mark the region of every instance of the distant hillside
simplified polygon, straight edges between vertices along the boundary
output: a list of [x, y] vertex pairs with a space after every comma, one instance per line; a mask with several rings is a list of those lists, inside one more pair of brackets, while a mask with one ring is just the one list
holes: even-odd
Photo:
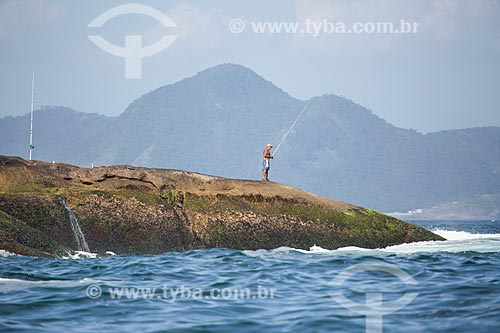
[[[50, 106], [37, 110], [34, 114], [34, 141], [35, 149], [33, 153], [34, 158], [47, 161], [62, 161], [81, 165], [90, 166], [93, 161], [100, 153], [102, 147], [99, 143], [112, 126], [114, 118], [101, 115], [78, 112], [70, 108], [59, 106]], [[0, 118], [0, 154], [9, 154], [27, 158], [29, 147], [29, 136], [30, 114], [19, 117], [8, 117]]]
[[270, 141], [277, 140], [277, 134], [290, 120], [303, 102], [293, 98], [283, 91], [245, 67], [236, 65], [220, 65], [201, 72], [195, 76], [155, 90], [134, 101], [116, 121], [100, 155], [96, 162], [107, 165], [122, 163], [129, 163], [141, 166], [165, 167], [183, 169], [240, 178], [255, 178], [259, 171], [257, 167], [263, 147]]
[[[114, 118], [80, 113], [66, 108], [51, 108], [36, 112], [35, 133], [35, 158], [50, 161], [68, 162], [84, 166], [91, 165], [131, 164], [141, 166], [183, 169], [235, 178], [258, 179], [260, 175], [260, 158], [265, 144], [278, 142], [306, 103], [296, 99], [247, 68], [238, 65], [224, 64], [210, 68], [182, 81], [159, 88], [137, 99], [118, 117]], [[309, 191], [387, 212], [432, 207], [443, 203], [467, 199], [480, 195], [497, 193], [500, 186], [500, 127], [490, 127], [445, 131], [427, 134], [395, 127], [375, 115], [369, 110], [345, 98], [333, 95], [324, 95], [315, 98], [276, 156], [270, 174], [272, 180], [293, 185]], [[0, 118], [0, 154], [27, 156], [29, 117]]]
[[389, 215], [406, 220], [495, 220], [500, 221], [500, 193], [488, 194], [477, 195], [470, 198], [443, 203], [429, 208], [419, 209], [412, 210], [404, 213], [399, 212], [391, 213]]
[[398, 128], [387, 123], [363, 107], [343, 98], [330, 95], [320, 97], [315, 100], [278, 156], [275, 167], [286, 169], [286, 174], [280, 174], [276, 179], [283, 180], [282, 175], [286, 175], [288, 181], [303, 188], [368, 206], [384, 211], [405, 210], [428, 207], [444, 202], [464, 199], [479, 194], [496, 193], [500, 187], [500, 127], [490, 127], [438, 132], [424, 135], [415, 131]]

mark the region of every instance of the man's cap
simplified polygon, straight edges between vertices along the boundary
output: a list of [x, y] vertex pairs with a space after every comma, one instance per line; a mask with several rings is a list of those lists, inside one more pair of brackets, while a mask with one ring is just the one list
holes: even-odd
[[271, 144], [267, 144], [266, 148], [267, 147], [273, 147], [273, 145]]

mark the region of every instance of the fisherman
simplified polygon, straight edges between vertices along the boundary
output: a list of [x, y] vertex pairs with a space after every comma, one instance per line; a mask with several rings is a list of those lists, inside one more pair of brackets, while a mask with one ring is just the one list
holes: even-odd
[[269, 181], [268, 175], [270, 167], [270, 159], [274, 158], [271, 154], [270, 150], [274, 147], [270, 144], [268, 144], [263, 152], [263, 156], [262, 167], [263, 165], [262, 174], [262, 180], [265, 181]]

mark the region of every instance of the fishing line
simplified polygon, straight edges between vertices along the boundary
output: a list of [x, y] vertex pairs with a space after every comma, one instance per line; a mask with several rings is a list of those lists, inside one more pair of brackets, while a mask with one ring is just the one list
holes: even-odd
[[312, 99], [310, 99], [304, 107], [300, 114], [298, 116], [295, 120], [291, 126], [288, 130], [284, 137], [283, 137], [281, 141], [276, 148], [272, 156], [274, 157], [278, 151], [280, 147], [287, 137], [292, 130], [293, 129], [300, 118], [308, 108], [310, 104], [312, 101]]

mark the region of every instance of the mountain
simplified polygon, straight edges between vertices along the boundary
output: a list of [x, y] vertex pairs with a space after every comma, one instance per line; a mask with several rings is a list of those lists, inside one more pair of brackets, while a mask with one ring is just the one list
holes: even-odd
[[[154, 90], [133, 101], [121, 115], [115, 118], [85, 114], [63, 108], [44, 109], [35, 113], [35, 158], [50, 161], [54, 160], [85, 166], [92, 165], [130, 164], [139, 166], [181, 169], [233, 178], [259, 179], [261, 154], [266, 144], [279, 142], [306, 103], [291, 96], [249, 69], [239, 65], [222, 64], [203, 71], [190, 78]], [[368, 109], [345, 98], [334, 95], [316, 96], [277, 154], [270, 172], [271, 179], [330, 197], [387, 212], [412, 210], [499, 192], [500, 184], [500, 127], [486, 127], [444, 131], [426, 134], [393, 126], [375, 115]], [[29, 118], [24, 116], [0, 118], [0, 154], [26, 156]]]
[[[47, 106], [35, 111], [34, 118], [33, 140], [35, 147], [33, 154], [34, 158], [49, 161], [71, 161], [77, 164], [90, 165], [99, 153], [100, 147], [98, 143], [112, 125], [114, 118], [101, 115], [78, 112], [70, 108], [62, 106]], [[30, 114], [19, 117], [8, 117], [0, 118], [0, 154], [5, 153], [24, 157], [28, 156], [29, 140]]]
[[[286, 168], [287, 182], [308, 190], [315, 190], [322, 194], [361, 204], [384, 211], [407, 210], [430, 207], [442, 202], [465, 199], [475, 195], [496, 193], [500, 187], [500, 127], [475, 128], [424, 134], [392, 126], [363, 107], [341, 97], [329, 95], [316, 98], [297, 126], [294, 133], [279, 153], [274, 168]], [[288, 161], [294, 161], [295, 167], [283, 166]], [[303, 153], [308, 151], [306, 159]], [[284, 179], [279, 175], [278, 180]]]
[[226, 177], [255, 178], [256, 166], [259, 162], [261, 151], [266, 144], [274, 138], [283, 125], [303, 103], [291, 97], [283, 91], [243, 66], [226, 64], [217, 66], [201, 72], [193, 77], [155, 90], [134, 101], [117, 120], [113, 127], [113, 136], [108, 138], [105, 152], [96, 162], [103, 164], [130, 163], [135, 165], [176, 168], [221, 175]]
[[494, 194], [484, 194], [475, 196], [461, 200], [456, 200], [451, 202], [447, 202], [428, 208], [412, 210], [404, 213], [400, 212], [389, 213], [388, 215], [405, 220], [479, 220], [500, 220], [500, 193]]

